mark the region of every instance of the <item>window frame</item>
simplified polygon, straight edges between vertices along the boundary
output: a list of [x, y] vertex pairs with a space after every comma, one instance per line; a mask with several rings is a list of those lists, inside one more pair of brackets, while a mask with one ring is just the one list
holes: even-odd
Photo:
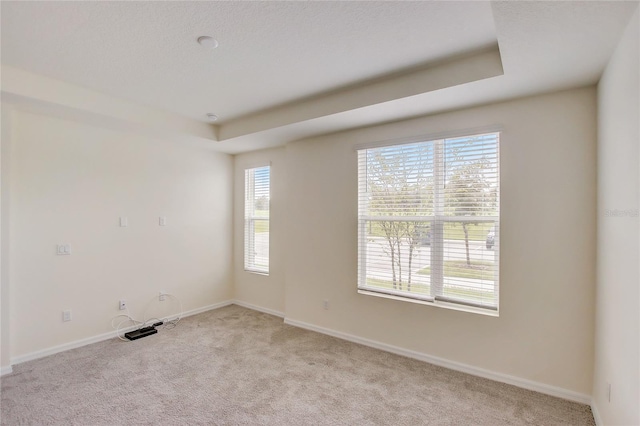
[[[361, 144], [354, 147], [357, 152], [358, 201], [358, 229], [357, 234], [358, 256], [357, 293], [362, 294], [415, 303], [499, 317], [500, 295], [500, 224], [501, 220], [500, 199], [500, 148], [502, 141], [502, 130], [498, 125], [470, 130], [451, 132]], [[497, 175], [497, 216], [448, 216], [441, 212], [433, 211], [434, 215], [417, 217], [397, 216], [390, 217], [361, 215], [361, 178], [360, 151], [379, 148], [387, 148], [399, 145], [418, 143], [433, 143], [433, 168], [438, 161], [440, 168], [447, 162], [441, 151], [446, 139], [482, 136], [495, 133], [496, 143], [496, 151], [495, 168]], [[437, 282], [430, 284], [431, 295], [416, 295], [408, 296], [406, 292], [389, 289], [376, 288], [367, 284], [367, 250], [361, 248], [367, 237], [366, 228], [369, 222], [380, 219], [385, 220], [389, 219], [407, 222], [425, 222], [436, 235], [431, 235], [430, 254], [431, 270], [437, 273], [433, 263], [441, 261], [440, 276], [435, 278]], [[447, 258], [441, 255], [445, 243], [444, 234], [444, 224], [450, 222], [463, 222], [471, 223], [493, 222], [494, 238], [494, 291], [496, 295], [495, 307], [444, 296], [442, 290], [444, 283], [444, 262]], [[445, 182], [438, 183], [434, 182], [434, 186], [445, 188]], [[434, 169], [434, 180], [439, 176], [446, 178], [445, 174], [439, 175]], [[434, 259], [434, 251], [436, 255], [439, 250], [441, 259]], [[439, 195], [444, 199], [444, 193]]]
[[[244, 213], [243, 220], [243, 265], [244, 271], [260, 275], [269, 275], [270, 271], [270, 209], [271, 187], [271, 163], [265, 163], [244, 168], [244, 202], [243, 209]], [[269, 204], [267, 211], [267, 216], [259, 216], [255, 214], [255, 206], [257, 199], [255, 196], [256, 181], [255, 172], [261, 169], [268, 169], [268, 188], [267, 197]], [[263, 266], [256, 263], [256, 252], [255, 248], [256, 240], [256, 234], [255, 229], [257, 221], [266, 222], [269, 235], [266, 243], [267, 253], [267, 265]]]

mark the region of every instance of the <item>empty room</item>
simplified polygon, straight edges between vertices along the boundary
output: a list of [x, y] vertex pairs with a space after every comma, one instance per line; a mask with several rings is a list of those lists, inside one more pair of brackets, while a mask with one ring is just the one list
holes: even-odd
[[268, 1], [131, 2], [1, 1], [0, 424], [17, 425], [640, 425], [640, 2], [632, 1]]

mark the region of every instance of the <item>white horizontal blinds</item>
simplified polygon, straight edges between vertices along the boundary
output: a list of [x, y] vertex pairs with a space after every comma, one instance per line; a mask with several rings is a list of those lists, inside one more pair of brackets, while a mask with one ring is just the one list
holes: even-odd
[[424, 249], [429, 243], [431, 223], [433, 219], [433, 144], [414, 143], [358, 151], [359, 165], [359, 288], [368, 290], [431, 300], [430, 277], [420, 272], [420, 267], [427, 263], [428, 252]]
[[248, 271], [267, 273], [269, 272], [269, 221], [270, 199], [270, 166], [264, 167], [245, 169], [245, 207], [244, 258], [244, 269]]
[[498, 133], [368, 149], [358, 150], [359, 204], [359, 289], [431, 301], [444, 301], [496, 309], [498, 298], [498, 228], [499, 210]]
[[443, 143], [443, 169], [444, 191], [438, 201], [442, 207], [444, 232], [443, 245], [443, 261], [441, 265], [443, 276], [443, 288], [441, 294], [433, 294], [438, 300], [455, 301], [487, 308], [498, 308], [498, 290], [499, 252], [498, 248], [499, 210], [499, 133], [480, 135], [447, 139]]

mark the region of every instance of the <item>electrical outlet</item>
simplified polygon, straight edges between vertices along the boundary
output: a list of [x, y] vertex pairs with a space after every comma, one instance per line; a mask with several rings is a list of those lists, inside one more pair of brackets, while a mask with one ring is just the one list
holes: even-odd
[[329, 300], [324, 300], [323, 303], [323, 307], [325, 310], [329, 310]]
[[123, 310], [127, 309], [126, 300], [123, 299], [119, 301], [119, 310]]
[[165, 301], [166, 299], [166, 293], [162, 291], [160, 291], [159, 294], [159, 301]]
[[71, 253], [70, 245], [68, 244], [58, 244], [56, 250], [56, 254], [59, 255], [70, 255]]
[[72, 315], [71, 310], [64, 310], [62, 314], [63, 314], [63, 322], [71, 321], [72, 319]]

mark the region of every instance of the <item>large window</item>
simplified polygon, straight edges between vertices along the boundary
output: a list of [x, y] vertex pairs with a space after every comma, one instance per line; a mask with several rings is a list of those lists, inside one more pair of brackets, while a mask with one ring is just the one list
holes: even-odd
[[270, 166], [245, 169], [245, 204], [244, 227], [244, 270], [265, 274], [269, 274], [269, 222], [270, 200]]
[[358, 287], [360, 292], [373, 293], [449, 306], [465, 305], [492, 310], [498, 310], [499, 235], [499, 133], [486, 134], [393, 145], [358, 150], [358, 244], [359, 252]]

